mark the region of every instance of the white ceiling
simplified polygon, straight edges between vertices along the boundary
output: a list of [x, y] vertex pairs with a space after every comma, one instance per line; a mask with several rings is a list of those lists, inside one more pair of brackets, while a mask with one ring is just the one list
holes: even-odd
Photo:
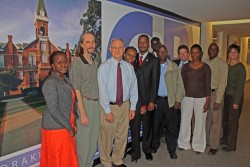
[[[250, 19], [250, 0], [138, 0], [138, 1], [155, 6], [160, 8], [174, 13], [192, 20], [200, 22], [211, 22], [220, 21], [235, 20]], [[218, 25], [214, 26], [214, 30], [219, 31], [224, 31], [241, 36], [250, 37], [250, 22], [242, 24]]]

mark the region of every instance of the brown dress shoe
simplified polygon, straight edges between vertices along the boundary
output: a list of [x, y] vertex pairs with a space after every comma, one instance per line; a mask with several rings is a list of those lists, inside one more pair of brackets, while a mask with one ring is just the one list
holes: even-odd
[[211, 149], [208, 151], [208, 155], [216, 155], [216, 154], [218, 150], [216, 149]]

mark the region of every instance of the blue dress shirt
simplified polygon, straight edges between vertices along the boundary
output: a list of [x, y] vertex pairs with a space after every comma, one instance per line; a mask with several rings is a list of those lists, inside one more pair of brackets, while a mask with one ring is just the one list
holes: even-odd
[[[111, 113], [110, 102], [116, 102], [117, 77], [117, 71], [118, 61], [112, 57], [105, 62], [101, 64], [98, 70], [98, 82], [100, 97], [99, 101], [102, 108], [104, 109], [105, 113]], [[124, 102], [128, 100], [130, 100], [130, 110], [134, 110], [136, 109], [136, 105], [138, 98], [138, 92], [137, 81], [135, 73], [132, 65], [123, 60], [121, 60], [120, 64], [122, 72], [123, 95], [123, 100]]]
[[167, 96], [167, 90], [165, 82], [165, 80], [164, 76], [167, 70], [168, 66], [167, 60], [164, 64], [160, 64], [160, 79], [158, 92], [158, 96]]

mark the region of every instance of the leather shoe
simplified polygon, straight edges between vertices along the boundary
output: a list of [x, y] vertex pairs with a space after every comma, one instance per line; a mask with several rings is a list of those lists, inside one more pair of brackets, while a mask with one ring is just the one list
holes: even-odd
[[153, 157], [151, 153], [145, 153], [146, 157], [147, 160], [152, 161], [153, 159]]
[[123, 164], [117, 165], [113, 164], [112, 167], [127, 167], [127, 166]]
[[216, 154], [218, 150], [216, 149], [211, 149], [208, 151], [208, 155], [216, 155]]
[[196, 151], [195, 152], [196, 154], [200, 154], [202, 152]]
[[127, 155], [131, 155], [131, 149], [127, 151]]
[[131, 163], [132, 162], [138, 163], [137, 162], [138, 159], [131, 159]]
[[152, 153], [156, 153], [157, 151], [157, 149], [152, 149]]
[[233, 150], [227, 147], [223, 147], [222, 150], [226, 152], [234, 151], [236, 150]]
[[173, 159], [177, 159], [177, 155], [176, 152], [170, 152], [170, 158]]

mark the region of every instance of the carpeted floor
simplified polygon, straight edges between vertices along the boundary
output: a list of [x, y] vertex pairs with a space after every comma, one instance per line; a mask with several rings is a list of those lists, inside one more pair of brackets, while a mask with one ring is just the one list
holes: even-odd
[[[195, 154], [193, 150], [183, 151], [179, 151], [177, 148], [177, 153], [178, 159], [172, 160], [169, 156], [166, 145], [162, 143], [160, 148], [157, 153], [153, 154], [154, 158], [153, 161], [147, 161], [144, 154], [142, 154], [142, 158], [137, 161], [137, 163], [133, 163], [129, 160], [131, 159], [129, 155], [124, 159], [124, 164], [129, 167], [250, 167], [250, 81], [247, 81], [245, 88], [245, 95], [243, 111], [241, 115], [238, 136], [237, 150], [233, 152], [224, 152], [220, 149], [216, 156], [210, 156], [207, 154], [208, 148], [204, 154], [198, 154], [200, 155]], [[100, 164], [96, 166], [98, 167], [103, 166]]]

